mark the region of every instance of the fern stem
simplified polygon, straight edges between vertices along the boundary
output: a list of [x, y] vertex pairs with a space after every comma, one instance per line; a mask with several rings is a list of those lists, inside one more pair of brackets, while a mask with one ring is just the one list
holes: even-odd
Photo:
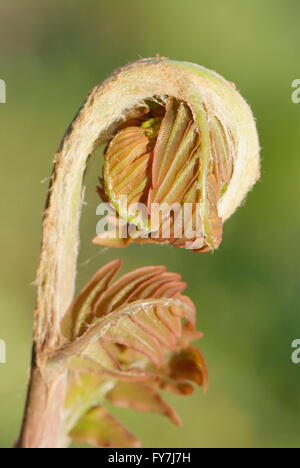
[[46, 381], [39, 368], [34, 363], [31, 371], [30, 382], [26, 406], [22, 428], [19, 441], [16, 446], [18, 448], [63, 448], [65, 444], [64, 438], [62, 437], [61, 424], [62, 411], [64, 404], [67, 380], [67, 375], [65, 371], [50, 381]]

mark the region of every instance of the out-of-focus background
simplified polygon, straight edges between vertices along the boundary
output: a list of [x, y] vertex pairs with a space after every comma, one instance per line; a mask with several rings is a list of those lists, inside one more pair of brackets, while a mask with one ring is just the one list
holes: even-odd
[[97, 223], [95, 186], [100, 164], [97, 153], [88, 170], [87, 204], [84, 209], [81, 226], [82, 240], [79, 264], [78, 287], [102, 264], [113, 258], [123, 257], [123, 273], [138, 266], [163, 263], [172, 271], [180, 272], [188, 283], [188, 291], [198, 308], [198, 326], [206, 335], [199, 345], [205, 354], [210, 372], [210, 389], [205, 397], [198, 389], [192, 397], [168, 397], [183, 418], [182, 428], [174, 427], [162, 417], [119, 410], [114, 412], [142, 441], [145, 447], [300, 447], [300, 366], [291, 362], [291, 342], [300, 336], [299, 298], [300, 170], [300, 105], [291, 103], [292, 81], [299, 78], [300, 4], [298, 0], [210, 0], [153, 0], [149, 2], [134, 0], [50, 0], [5, 0], [0, 4], [0, 77], [7, 83], [7, 104], [0, 104], [1, 198], [0, 338], [7, 343], [7, 364], [0, 364], [0, 447], [10, 447], [17, 437], [21, 421], [30, 359], [33, 314], [36, 292], [33, 283], [39, 258], [42, 213], [54, 154], [65, 130], [90, 89], [108, 76], [115, 68], [141, 57], [159, 55], [198, 63], [214, 69], [235, 83], [252, 107], [257, 120], [262, 150], [262, 177], [245, 204], [225, 225], [223, 244], [214, 254], [200, 254], [159, 246], [132, 246], [123, 251], [106, 250], [90, 245]]

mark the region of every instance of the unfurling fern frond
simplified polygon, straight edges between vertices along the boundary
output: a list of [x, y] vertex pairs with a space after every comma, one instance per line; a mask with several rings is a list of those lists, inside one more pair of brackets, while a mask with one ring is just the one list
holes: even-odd
[[250, 108], [232, 84], [216, 73], [198, 65], [158, 57], [140, 60], [116, 71], [104, 82], [94, 88], [70, 125], [55, 155], [55, 163], [43, 219], [42, 249], [37, 277], [38, 293], [35, 320], [33, 355], [29, 389], [18, 448], [56, 448], [65, 446], [70, 439], [89, 442], [98, 446], [138, 446], [139, 442], [106, 411], [105, 402], [142, 411], [150, 411], [165, 415], [178, 425], [179, 417], [161, 397], [160, 389], [186, 395], [193, 391], [193, 384], [207, 386], [207, 373], [202, 353], [190, 343], [202, 336], [195, 329], [195, 306], [182, 292], [186, 288], [179, 275], [166, 272], [164, 267], [141, 268], [111, 283], [120, 268], [119, 260], [106, 265], [93, 277], [70, 308], [73, 299], [79, 241], [79, 225], [83, 196], [83, 180], [89, 158], [98, 145], [105, 146], [103, 171], [98, 191], [109, 214], [97, 224], [96, 244], [125, 248], [129, 243], [161, 243], [198, 252], [212, 251], [221, 244], [223, 224], [238, 208], [260, 176], [259, 142], [254, 118]]
[[[207, 132], [210, 148], [209, 159], [205, 160], [202, 149], [203, 145], [203, 136], [188, 105], [173, 98], [166, 98], [166, 102], [159, 104], [149, 101], [147, 107], [140, 110], [140, 118], [132, 127], [132, 119], [128, 121], [127, 125], [124, 129], [125, 121], [110, 142], [104, 156], [103, 178], [99, 180], [102, 186], [97, 189], [100, 197], [115, 208], [117, 224], [122, 223], [122, 229], [129, 232], [112, 235], [110, 231], [106, 231], [94, 239], [95, 244], [123, 247], [131, 242], [146, 243], [169, 243], [176, 247], [191, 249], [200, 252], [216, 249], [221, 244], [223, 223], [217, 208], [219, 202], [231, 180], [234, 163], [234, 146], [231, 136], [223, 130], [222, 125], [216, 117], [211, 118]], [[138, 216], [133, 208], [137, 203], [146, 205], [148, 210]], [[130, 232], [130, 223], [140, 228], [134, 232], [134, 237]], [[126, 197], [126, 207], [121, 200], [121, 196]], [[190, 204], [189, 212], [185, 207]], [[162, 210], [160, 219], [158, 210]], [[166, 206], [170, 207], [165, 213]]]
[[64, 429], [71, 439], [90, 443], [97, 446], [108, 447], [139, 447], [139, 441], [122, 426], [105, 408], [105, 400], [117, 406], [147, 412], [154, 412], [169, 417], [173, 423], [179, 425], [180, 420], [176, 413], [162, 397], [159, 391], [164, 390], [183, 395], [193, 393], [193, 384], [207, 388], [207, 369], [201, 353], [196, 347], [189, 345], [191, 341], [201, 338], [202, 334], [195, 330], [196, 310], [189, 298], [181, 294], [186, 287], [178, 274], [168, 273], [163, 266], [141, 268], [123, 276], [111, 284], [121, 265], [119, 260], [110, 263], [99, 270], [81, 292], [63, 319], [62, 327], [65, 337], [65, 346], [52, 357], [52, 364], [66, 366], [70, 371], [64, 418]]

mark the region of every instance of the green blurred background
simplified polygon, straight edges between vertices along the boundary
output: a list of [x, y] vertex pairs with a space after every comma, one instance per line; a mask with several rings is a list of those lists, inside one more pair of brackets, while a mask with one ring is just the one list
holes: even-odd
[[121, 255], [123, 261], [123, 273], [138, 266], [165, 263], [169, 270], [180, 272], [189, 285], [188, 291], [198, 308], [198, 327], [206, 334], [200, 345], [205, 354], [210, 372], [210, 390], [205, 397], [198, 389], [193, 396], [169, 398], [182, 417], [184, 425], [178, 429], [161, 417], [120, 410], [114, 413], [142, 440], [145, 447], [300, 447], [300, 366], [291, 363], [291, 341], [300, 337], [299, 302], [299, 245], [300, 217], [299, 148], [300, 105], [291, 102], [292, 80], [299, 78], [300, 4], [299, 0], [210, 0], [153, 0], [149, 2], [134, 0], [5, 0], [0, 5], [0, 77], [7, 82], [7, 104], [0, 104], [1, 202], [0, 337], [7, 342], [7, 365], [0, 365], [0, 447], [9, 447], [17, 437], [23, 409], [31, 350], [32, 322], [36, 293], [33, 283], [39, 258], [42, 213], [54, 154], [65, 130], [89, 90], [108, 76], [115, 68], [141, 57], [161, 55], [202, 64], [217, 71], [235, 83], [252, 107], [257, 120], [262, 150], [262, 177], [242, 208], [226, 223], [223, 244], [214, 254], [196, 254], [178, 249], [155, 246], [132, 246], [124, 251], [104, 250], [89, 243], [95, 234], [97, 197], [94, 192], [99, 169], [99, 158], [92, 161], [87, 174], [87, 204], [84, 209], [81, 226], [82, 240], [79, 264], [78, 287], [102, 264]]

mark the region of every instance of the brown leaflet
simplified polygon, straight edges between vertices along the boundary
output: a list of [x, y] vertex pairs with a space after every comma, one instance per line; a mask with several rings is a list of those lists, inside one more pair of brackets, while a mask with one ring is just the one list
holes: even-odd
[[164, 272], [166, 268], [163, 266], [158, 266], [156, 267], [144, 267], [122, 276], [119, 280], [114, 283], [104, 294], [100, 296], [95, 304], [94, 311], [94, 317], [100, 317], [110, 312], [113, 308], [118, 307], [123, 304], [132, 293], [146, 280], [159, 275]]
[[92, 312], [93, 304], [98, 295], [105, 291], [110, 283], [121, 267], [121, 260], [114, 260], [100, 269], [98, 271], [81, 291], [78, 296], [63, 319], [62, 324], [62, 328], [67, 335], [73, 335], [74, 338], [80, 334], [83, 325], [89, 318]]
[[128, 382], [119, 382], [107, 395], [107, 399], [116, 406], [123, 408], [127, 408], [143, 412], [154, 412], [166, 416], [176, 425], [180, 425], [180, 418], [172, 408], [162, 398], [155, 388], [146, 383]]
[[170, 377], [176, 380], [183, 380], [190, 381], [194, 383], [199, 386], [204, 385], [204, 392], [208, 391], [207, 390], [208, 382], [208, 376], [207, 367], [201, 352], [195, 347], [189, 346], [188, 348], [184, 349], [177, 354], [174, 355], [170, 363]]

